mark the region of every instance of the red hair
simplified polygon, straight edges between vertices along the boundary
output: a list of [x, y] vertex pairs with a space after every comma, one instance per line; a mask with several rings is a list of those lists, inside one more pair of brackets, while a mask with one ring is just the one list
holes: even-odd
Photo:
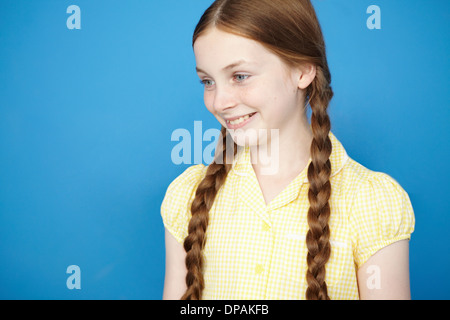
[[[195, 29], [192, 42], [193, 46], [198, 37], [210, 27], [214, 27], [257, 41], [278, 56], [289, 66], [298, 66], [304, 63], [310, 63], [316, 65], [316, 77], [306, 90], [304, 109], [309, 104], [311, 108], [311, 126], [313, 138], [310, 148], [311, 160], [307, 173], [309, 184], [308, 197], [310, 205], [307, 216], [309, 228], [306, 238], [308, 252], [306, 261], [308, 266], [306, 277], [308, 286], [304, 297], [309, 300], [329, 300], [325, 278], [326, 271], [325, 267], [331, 252], [329, 227], [331, 186], [330, 182], [331, 168], [330, 158], [332, 146], [329, 136], [331, 125], [327, 110], [329, 103], [333, 96], [330, 73], [327, 62], [323, 35], [314, 8], [309, 0], [216, 0], [203, 14]], [[223, 184], [232, 165], [218, 161], [219, 157], [226, 160], [226, 128], [221, 127], [221, 135], [223, 142], [222, 152], [216, 152], [216, 157], [208, 167], [205, 178], [198, 185], [191, 208], [192, 217], [188, 227], [188, 235], [184, 241], [187, 272], [186, 279], [187, 289], [181, 299], [202, 299], [202, 292], [205, 286], [203, 276], [203, 250], [206, 240], [206, 230], [208, 226], [209, 211], [219, 190]], [[238, 147], [234, 143], [234, 155]]]

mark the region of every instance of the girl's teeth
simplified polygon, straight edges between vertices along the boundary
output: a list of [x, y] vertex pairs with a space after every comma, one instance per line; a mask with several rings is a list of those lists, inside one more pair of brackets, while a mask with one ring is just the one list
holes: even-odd
[[233, 121], [228, 122], [233, 125], [242, 123], [244, 121], [248, 119], [249, 117], [249, 115], [247, 115], [245, 116], [240, 118]]

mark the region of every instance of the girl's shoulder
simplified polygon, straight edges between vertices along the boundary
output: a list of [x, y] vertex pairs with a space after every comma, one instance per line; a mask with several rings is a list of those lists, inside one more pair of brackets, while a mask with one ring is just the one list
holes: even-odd
[[415, 226], [415, 217], [409, 195], [396, 179], [387, 173], [371, 170], [352, 159], [349, 159], [342, 171], [341, 185], [347, 194], [347, 216], [352, 232], [352, 240], [355, 253], [355, 262], [359, 268], [371, 255], [380, 249], [396, 241], [410, 238]]
[[387, 173], [373, 170], [356, 161], [348, 155], [344, 147], [334, 134], [330, 132], [330, 137], [333, 147], [330, 159], [332, 170], [331, 176], [335, 182], [337, 188], [342, 190], [347, 195], [352, 195], [358, 193], [359, 197], [370, 196], [370, 193], [366, 192], [368, 188], [372, 187], [373, 191], [382, 190], [386, 190], [387, 192], [400, 193], [405, 192], [397, 180]]
[[192, 189], [194, 185], [199, 183], [204, 177], [206, 173], [207, 166], [203, 164], [197, 164], [188, 167], [171, 182], [168, 187], [166, 192], [187, 191], [187, 189]]
[[394, 177], [387, 173], [370, 169], [351, 158], [349, 158], [342, 170], [342, 176], [341, 182], [343, 189], [348, 188], [352, 189], [354, 193], [359, 195], [359, 197], [370, 196], [374, 192], [382, 192], [394, 195], [407, 195], [407, 193], [401, 185]]
[[167, 188], [160, 210], [164, 225], [173, 236], [181, 243], [187, 235], [187, 227], [191, 216], [190, 206], [195, 196], [195, 192], [200, 182], [204, 177], [206, 173], [207, 166], [198, 163], [187, 168], [172, 181]]

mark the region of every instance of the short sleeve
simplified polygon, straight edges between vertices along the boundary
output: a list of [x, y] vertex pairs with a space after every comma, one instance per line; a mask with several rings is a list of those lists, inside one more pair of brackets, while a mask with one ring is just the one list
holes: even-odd
[[204, 168], [206, 168], [202, 163], [188, 167], [187, 169], [171, 182], [166, 191], [165, 196], [161, 205], [161, 215], [165, 228], [175, 237], [178, 242], [182, 243], [188, 234], [188, 226], [191, 215], [190, 206], [195, 196], [195, 190], [202, 179], [204, 175]]
[[358, 268], [362, 266], [373, 254], [384, 247], [397, 241], [411, 238], [411, 234], [414, 230], [415, 220], [413, 209], [408, 195], [398, 182], [388, 175], [381, 172], [373, 172], [357, 191], [352, 206], [350, 219], [350, 223], [352, 230], [352, 238], [355, 262]]

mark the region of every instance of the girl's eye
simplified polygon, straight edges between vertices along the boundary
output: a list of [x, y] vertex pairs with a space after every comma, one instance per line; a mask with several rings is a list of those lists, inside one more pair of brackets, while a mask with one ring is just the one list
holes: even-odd
[[[213, 80], [205, 79], [204, 80], [200, 80], [200, 84], [201, 84], [206, 88], [211, 88], [215, 83]], [[242, 82], [247, 79], [250, 75], [241, 74], [237, 74], [232, 77], [239, 83]]]
[[206, 79], [204, 80], [200, 80], [200, 84], [201, 84], [208, 88], [209, 87], [211, 87], [214, 83], [214, 81]]
[[239, 82], [241, 82], [245, 80], [249, 77], [249, 75], [239, 74], [238, 74], [233, 77]]

